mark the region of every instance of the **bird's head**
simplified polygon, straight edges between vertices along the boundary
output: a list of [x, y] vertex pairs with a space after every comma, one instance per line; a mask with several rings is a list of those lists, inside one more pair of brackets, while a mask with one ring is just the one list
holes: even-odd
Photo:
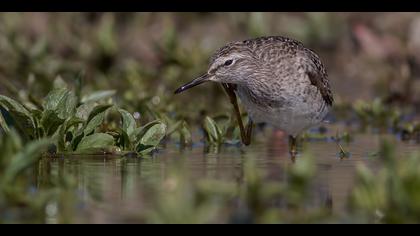
[[211, 81], [216, 82], [223, 83], [240, 84], [246, 81], [250, 74], [253, 74], [256, 70], [258, 66], [257, 64], [257, 60], [250, 49], [246, 45], [239, 43], [233, 43], [219, 49], [212, 57], [208, 68], [207, 72], [197, 78], [186, 84], [177, 89], [174, 93], [179, 93], [205, 82]]

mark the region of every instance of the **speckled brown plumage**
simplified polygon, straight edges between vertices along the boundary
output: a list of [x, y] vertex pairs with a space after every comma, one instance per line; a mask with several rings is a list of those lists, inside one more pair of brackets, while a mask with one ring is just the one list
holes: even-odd
[[240, 41], [230, 43], [220, 49], [212, 55], [210, 62], [211, 64], [218, 58], [226, 56], [235, 51], [244, 53], [246, 52], [254, 54], [256, 61], [259, 57], [268, 60], [282, 60], [288, 58], [286, 57], [295, 56], [300, 52], [306, 54], [309, 63], [305, 69], [312, 85], [316, 86], [322, 95], [325, 102], [330, 106], [332, 106], [334, 100], [327, 77], [328, 76], [325, 68], [317, 54], [309, 48], [307, 48], [300, 42], [290, 38], [281, 36], [270, 36], [268, 37], [262, 37]]
[[[285, 131], [294, 138], [305, 130], [320, 123], [329, 111], [334, 101], [327, 76], [326, 70], [318, 55], [313, 51], [305, 47], [302, 43], [290, 38], [279, 36], [270, 36], [229, 43], [215, 52], [211, 58], [208, 72], [178, 89], [177, 93], [207, 81], [211, 81], [226, 84], [231, 88], [236, 88], [236, 92], [253, 122], [263, 122], [268, 123]], [[230, 92], [231, 101], [234, 95]]]

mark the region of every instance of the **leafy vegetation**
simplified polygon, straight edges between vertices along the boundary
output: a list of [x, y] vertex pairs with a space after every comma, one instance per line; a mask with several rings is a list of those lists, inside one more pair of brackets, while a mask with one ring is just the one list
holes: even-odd
[[[58, 201], [67, 201], [67, 204], [73, 204], [73, 201], [68, 201], [74, 196], [72, 181], [68, 175], [60, 175], [58, 179], [53, 180], [49, 185], [42, 188], [34, 189], [35, 184], [32, 175], [37, 168], [39, 161], [52, 141], [48, 139], [43, 139], [32, 141], [24, 144], [17, 132], [12, 130], [6, 134], [0, 137], [0, 147], [2, 151], [0, 155], [0, 223], [13, 223], [17, 222], [36, 223], [45, 223], [48, 214], [44, 210], [49, 204], [54, 204]], [[62, 217], [66, 214], [67, 209], [63, 207], [59, 209]], [[59, 217], [61, 222], [66, 222], [66, 219]]]
[[[5, 96], [0, 96], [0, 101], [3, 108], [13, 117], [12, 124], [27, 141], [51, 138], [57, 152], [52, 154], [74, 153], [95, 154], [101, 154], [111, 153], [115, 155], [121, 155], [125, 151], [130, 151], [145, 155], [156, 149], [166, 134], [167, 126], [159, 120], [154, 121], [141, 127], [137, 127], [137, 122], [131, 113], [112, 104], [112, 99], [108, 101], [115, 93], [114, 91], [101, 91], [79, 98], [61, 82], [64, 87], [60, 88], [54, 88], [43, 100], [42, 107], [38, 108], [25, 106], [17, 101]], [[105, 127], [111, 125], [106, 122], [107, 114], [112, 113], [118, 113], [120, 120], [115, 127], [109, 128]], [[2, 125], [5, 130], [10, 130], [10, 128], [3, 120]]]
[[[120, 221], [161, 223], [419, 223], [419, 203], [420, 155], [416, 152], [400, 150], [401, 146], [418, 148], [420, 142], [418, 68], [415, 32], [418, 15], [409, 13], [401, 17], [387, 17], [385, 13], [366, 14], [318, 13], [279, 14], [271, 13], [140, 13], [60, 13], [54, 14], [32, 13], [5, 13], [0, 15], [0, 166], [0, 223], [69, 223], [92, 220], [80, 217], [93, 205], [94, 210], [103, 209], [107, 200], [118, 207], [125, 207], [106, 198], [99, 180], [89, 182], [88, 175], [96, 175], [117, 193], [115, 182], [120, 181], [130, 187], [117, 196], [119, 201], [135, 195], [134, 203], [127, 208], [139, 209], [132, 218], [115, 214]], [[302, 153], [293, 165], [280, 159], [288, 155], [279, 151], [286, 138], [269, 127], [261, 125], [255, 128], [252, 147], [242, 147], [235, 117], [222, 89], [210, 83], [173, 97], [173, 90], [182, 83], [192, 79], [206, 70], [208, 60], [214, 50], [229, 41], [268, 34], [287, 35], [300, 40], [320, 54], [327, 67], [334, 90], [335, 103], [334, 110], [328, 119], [331, 123], [301, 135]], [[329, 166], [322, 157], [316, 156], [310, 147], [318, 143], [317, 147], [326, 148], [336, 162], [345, 165], [357, 164], [354, 184], [345, 200], [345, 214], [336, 214], [329, 196], [319, 202], [317, 179]], [[378, 150], [370, 142], [360, 143], [360, 135], [368, 135], [368, 139], [382, 140]], [[91, 162], [105, 164], [99, 173], [90, 173], [88, 166]], [[282, 163], [275, 176], [267, 170], [274, 162]], [[229, 178], [224, 178], [225, 166], [233, 166], [235, 171]], [[108, 158], [116, 161], [111, 168], [103, 161]], [[228, 163], [219, 162], [227, 155], [234, 156]], [[110, 179], [101, 175], [111, 169], [113, 174]], [[138, 174], [135, 179], [125, 176], [127, 172]], [[162, 154], [169, 154], [170, 158], [161, 161]], [[364, 153], [358, 153], [358, 145], [362, 146]], [[197, 172], [205, 173], [198, 179]], [[263, 150], [252, 151], [253, 146]], [[244, 124], [248, 117], [243, 113]], [[137, 186], [142, 191], [134, 192]]]
[[418, 189], [420, 185], [420, 152], [415, 152], [405, 156], [396, 153], [395, 146], [390, 141], [384, 140], [381, 145], [379, 157], [383, 161], [384, 165], [376, 174], [361, 164], [357, 169], [357, 184], [351, 196], [350, 204], [353, 208], [355, 213], [360, 214], [366, 221], [374, 223], [417, 223], [420, 216], [419, 195]]

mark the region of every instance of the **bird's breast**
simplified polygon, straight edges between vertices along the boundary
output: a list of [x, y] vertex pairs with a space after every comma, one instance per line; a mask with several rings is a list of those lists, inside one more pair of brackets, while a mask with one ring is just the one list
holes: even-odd
[[262, 92], [257, 90], [253, 90], [247, 87], [243, 86], [237, 86], [237, 93], [243, 105], [248, 113], [255, 122], [268, 122], [277, 114], [279, 109], [284, 109], [290, 106], [290, 100], [287, 99], [280, 94], [274, 95], [266, 92]]
[[257, 123], [267, 123], [284, 130], [290, 134], [296, 134], [307, 128], [317, 124], [323, 119], [328, 112], [329, 108], [319, 95], [313, 96], [309, 96], [301, 94], [287, 93], [277, 93], [274, 95], [267, 95], [253, 91], [246, 87], [242, 86], [238, 86], [237, 93], [242, 103], [252, 120]]
[[290, 99], [288, 99], [285, 93], [282, 93], [281, 89], [276, 89], [268, 87], [264, 89], [264, 86], [256, 86], [252, 88], [245, 86], [238, 85], [238, 95], [245, 106], [251, 109], [256, 108], [265, 110], [268, 109], [278, 108], [290, 106]]

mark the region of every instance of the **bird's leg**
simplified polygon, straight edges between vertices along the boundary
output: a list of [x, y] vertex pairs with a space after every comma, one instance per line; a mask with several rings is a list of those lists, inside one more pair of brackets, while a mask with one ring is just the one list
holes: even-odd
[[243, 144], [248, 145], [251, 143], [251, 138], [253, 123], [251, 120], [248, 123], [245, 130], [242, 119], [241, 115], [237, 101], [237, 98], [235, 92], [236, 86], [232, 84], [225, 83], [221, 83], [228, 96], [232, 105], [233, 105], [237, 120], [239, 124], [240, 131]]
[[242, 140], [243, 138], [243, 143], [246, 145], [250, 145], [251, 141], [253, 125], [253, 122], [250, 118], [247, 124], [246, 129], [245, 140], [243, 137]]
[[292, 158], [292, 159], [296, 159], [295, 158], [297, 154], [297, 141], [295, 137], [291, 136], [289, 136], [289, 151]]

